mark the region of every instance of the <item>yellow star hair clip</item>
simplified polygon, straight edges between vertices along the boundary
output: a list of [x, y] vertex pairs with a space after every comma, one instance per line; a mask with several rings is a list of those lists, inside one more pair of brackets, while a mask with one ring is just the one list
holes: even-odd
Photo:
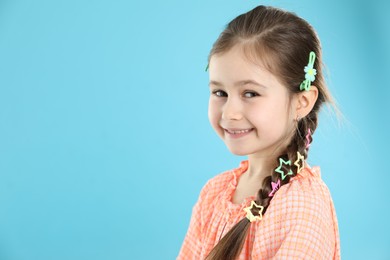
[[[262, 218], [262, 213], [264, 209], [264, 207], [260, 205], [257, 205], [252, 199], [251, 204], [249, 207], [244, 208], [244, 211], [248, 213], [247, 214], [246, 216], [249, 220], [251, 222], [259, 220], [263, 219]], [[254, 216], [251, 210], [253, 207], [254, 206], [260, 209], [259, 212], [259, 216]]]
[[291, 169], [290, 169], [288, 173], [286, 175], [285, 172], [282, 170], [281, 169], [283, 164], [290, 165], [291, 165], [291, 161], [290, 160], [286, 161], [285, 161], [281, 158], [279, 158], [280, 165], [279, 165], [275, 171], [276, 172], [280, 173], [282, 176], [282, 180], [284, 180], [285, 179], [287, 175], [293, 175], [293, 173]]
[[[295, 167], [296, 165], [298, 169], [297, 168], [297, 173], [298, 173], [303, 169], [304, 165], [304, 156], [299, 153], [299, 151], [297, 151], [297, 159], [294, 163]], [[301, 161], [301, 164], [299, 164], [299, 161]]]

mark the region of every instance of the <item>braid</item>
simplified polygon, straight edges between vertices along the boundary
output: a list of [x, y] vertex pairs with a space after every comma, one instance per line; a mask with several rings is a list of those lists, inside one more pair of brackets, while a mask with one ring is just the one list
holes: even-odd
[[[281, 169], [285, 172], [291, 171], [294, 173], [291, 175], [286, 175], [286, 179], [282, 180], [280, 174], [276, 172], [276, 167], [271, 175], [266, 177], [263, 182], [262, 187], [258, 192], [256, 202], [264, 207], [264, 214], [273, 196], [270, 197], [269, 195], [272, 190], [271, 182], [277, 183], [278, 180], [280, 180], [280, 186], [289, 183], [290, 178], [296, 176], [298, 172], [298, 168], [294, 164], [293, 162], [297, 161], [298, 157], [297, 152], [304, 156], [305, 160], [308, 156], [307, 139], [306, 139], [309, 129], [313, 134], [317, 126], [317, 115], [313, 110], [308, 116], [300, 120], [297, 124], [297, 128], [293, 137], [288, 146], [285, 154], [279, 156], [278, 161], [280, 157], [281, 158], [286, 161], [290, 160], [291, 164], [287, 165], [283, 164]], [[311, 143], [313, 139], [310, 133], [309, 138]]]

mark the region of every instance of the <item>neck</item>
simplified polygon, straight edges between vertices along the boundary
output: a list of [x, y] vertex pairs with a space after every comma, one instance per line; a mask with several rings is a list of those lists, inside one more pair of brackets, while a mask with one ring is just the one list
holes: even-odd
[[257, 180], [262, 182], [263, 179], [268, 176], [271, 175], [277, 163], [275, 156], [260, 156], [255, 154], [252, 154], [248, 155], [248, 161], [249, 163], [247, 171], [247, 178], [253, 180]]

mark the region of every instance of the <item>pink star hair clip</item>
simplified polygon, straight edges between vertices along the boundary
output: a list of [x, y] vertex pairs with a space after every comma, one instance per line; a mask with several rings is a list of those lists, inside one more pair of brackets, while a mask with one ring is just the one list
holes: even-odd
[[270, 197], [274, 196], [275, 192], [280, 188], [280, 179], [277, 179], [279, 180], [275, 183], [276, 182], [271, 182], [272, 187], [272, 191], [270, 192], [268, 196]]
[[308, 132], [306, 136], [306, 147], [304, 148], [308, 149], [310, 146], [311, 141], [310, 140], [311, 134], [312, 136], [311, 130], [312, 129], [308, 128]]

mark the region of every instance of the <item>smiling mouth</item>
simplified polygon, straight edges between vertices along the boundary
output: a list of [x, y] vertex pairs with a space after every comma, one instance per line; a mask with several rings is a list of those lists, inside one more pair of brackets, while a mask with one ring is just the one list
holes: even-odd
[[235, 139], [243, 137], [249, 135], [254, 129], [255, 128], [251, 128], [247, 129], [224, 129], [225, 132], [228, 137], [231, 138]]
[[238, 134], [242, 134], [247, 133], [253, 130], [253, 128], [249, 128], [251, 129], [236, 130], [231, 130], [227, 129], [223, 129], [230, 134], [236, 134], [234, 135]]

